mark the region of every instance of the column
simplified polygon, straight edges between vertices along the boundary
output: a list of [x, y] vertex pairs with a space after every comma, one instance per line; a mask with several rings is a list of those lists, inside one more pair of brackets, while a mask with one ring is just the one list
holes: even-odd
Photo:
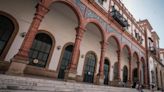
[[108, 44], [108, 43], [104, 41], [102, 41], [100, 42], [101, 46], [101, 53], [100, 60], [99, 73], [98, 78], [99, 76], [99, 84], [103, 84], [104, 82], [104, 66], [105, 52], [107, 48]]
[[73, 80], [71, 79], [75, 80], [76, 79], [77, 67], [79, 55], [80, 47], [82, 38], [83, 38], [84, 33], [86, 29], [84, 27], [80, 26], [76, 28], [76, 36], [75, 40], [74, 47], [71, 59], [71, 63], [68, 68], [68, 70], [66, 70], [65, 79], [69, 80]]
[[36, 12], [30, 27], [27, 33], [20, 49], [19, 50], [19, 51], [14, 57], [12, 60], [12, 62], [10, 66], [8, 72], [7, 70], [7, 74], [23, 74], [23, 72], [25, 68], [28, 63], [28, 54], [30, 49], [32, 45], [32, 43], [34, 39], [40, 25], [42, 20], [46, 14], [47, 14], [49, 10], [47, 6], [46, 8], [42, 3], [38, 3], [38, 5], [36, 7]]

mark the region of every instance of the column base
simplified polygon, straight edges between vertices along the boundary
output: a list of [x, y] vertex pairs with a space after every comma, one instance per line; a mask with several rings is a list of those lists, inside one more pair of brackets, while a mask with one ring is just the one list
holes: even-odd
[[148, 84], [147, 86], [145, 83], [144, 87], [145, 89], [149, 89], [150, 88]]
[[96, 78], [96, 84], [99, 85], [104, 85], [104, 76], [97, 75]]
[[11, 61], [11, 63], [7, 72], [6, 73], [6, 74], [13, 75], [23, 75], [24, 73], [24, 69], [25, 71], [26, 66], [29, 62], [30, 61], [21, 60], [13, 58]]
[[126, 87], [131, 88], [132, 86], [132, 84], [129, 80], [126, 84]]
[[74, 70], [65, 70], [65, 79], [64, 77], [65, 81], [73, 82], [76, 82], [76, 73], [78, 73]]
[[121, 82], [120, 80], [114, 80], [110, 82], [110, 85], [113, 86], [118, 87], [122, 87]]
[[83, 82], [83, 76], [79, 75], [76, 76], [76, 81], [79, 82]]

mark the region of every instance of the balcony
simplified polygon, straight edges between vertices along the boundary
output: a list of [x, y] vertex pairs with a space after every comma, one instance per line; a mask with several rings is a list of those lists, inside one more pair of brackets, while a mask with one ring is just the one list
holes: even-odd
[[120, 14], [119, 11], [117, 11], [113, 6], [112, 10], [111, 15], [122, 27], [128, 27], [129, 26], [128, 21], [123, 17], [124, 16]]

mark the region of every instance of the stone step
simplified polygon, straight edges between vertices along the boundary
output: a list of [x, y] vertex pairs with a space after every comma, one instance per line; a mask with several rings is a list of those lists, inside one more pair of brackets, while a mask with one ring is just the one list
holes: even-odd
[[[59, 81], [50, 79], [46, 79], [32, 78], [28, 77], [12, 76], [0, 74], [0, 92], [137, 92], [137, 90], [136, 89], [126, 88], [121, 88], [108, 86], [104, 86], [88, 84], [83, 83], [69, 82]], [[146, 91], [146, 90], [143, 92], [149, 92], [148, 90]]]

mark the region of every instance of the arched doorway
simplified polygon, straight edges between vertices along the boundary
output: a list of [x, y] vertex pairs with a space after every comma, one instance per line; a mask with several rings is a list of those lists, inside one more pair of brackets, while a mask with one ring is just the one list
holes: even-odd
[[133, 70], [133, 81], [135, 84], [138, 80], [138, 69], [136, 68], [134, 69]]
[[[128, 75], [129, 77], [129, 81], [131, 81], [131, 71], [132, 73], [131, 68], [131, 51], [128, 45], [124, 45], [122, 49], [121, 56], [121, 68], [123, 69], [122, 76], [122, 81], [125, 83], [127, 83], [128, 79]], [[128, 69], [129, 69], [129, 70], [128, 71]]]
[[51, 38], [48, 34], [44, 33], [40, 33], [36, 34], [36, 35], [31, 48], [30, 47], [29, 56], [29, 62], [30, 60], [29, 64], [34, 66], [41, 67], [46, 67], [47, 62], [49, 57], [50, 52], [51, 52], [53, 42]]
[[0, 10], [0, 60], [4, 60], [5, 57], [9, 49], [9, 46], [10, 48], [12, 41], [13, 43], [14, 38], [16, 35], [18, 31], [18, 25], [16, 21], [13, 17], [8, 14], [4, 12], [1, 12]]
[[128, 70], [127, 66], [124, 66], [123, 69], [123, 82], [126, 83], [127, 83], [128, 79]]
[[156, 74], [155, 78], [156, 76], [156, 83], [157, 89], [159, 87], [159, 83], [158, 76], [158, 72], [157, 65], [155, 69]]
[[64, 52], [61, 60], [61, 63], [58, 75], [59, 80], [60, 79], [64, 79], [65, 73], [65, 71], [70, 63], [73, 49], [73, 45], [68, 45], [68, 46], [64, 48]]
[[162, 70], [160, 72], [161, 84], [161, 88], [163, 88], [163, 84], [164, 86], [163, 81]]
[[94, 81], [94, 75], [96, 63], [96, 57], [94, 53], [89, 53], [86, 55], [85, 62], [84, 73], [84, 77], [83, 81], [89, 83], [93, 83]]
[[104, 66], [104, 84], [107, 85], [108, 85], [109, 80], [109, 76], [110, 64], [108, 59], [105, 59]]
[[144, 78], [146, 73], [145, 72], [145, 62], [142, 56], [141, 61], [141, 66], [140, 64], [141, 68], [140, 74], [141, 82], [142, 84], [146, 83], [145, 78]]
[[118, 79], [118, 63], [117, 61], [114, 65], [113, 75], [114, 79], [113, 77], [114, 80]]
[[136, 51], [135, 53], [134, 51], [131, 64], [133, 65], [131, 66], [133, 71], [132, 72], [133, 79], [132, 77], [133, 84], [134, 88], [135, 86], [137, 81], [141, 81], [139, 79], [140, 75], [139, 77], [140, 73], [139, 75], [140, 71], [139, 68], [140, 66], [139, 57]]

